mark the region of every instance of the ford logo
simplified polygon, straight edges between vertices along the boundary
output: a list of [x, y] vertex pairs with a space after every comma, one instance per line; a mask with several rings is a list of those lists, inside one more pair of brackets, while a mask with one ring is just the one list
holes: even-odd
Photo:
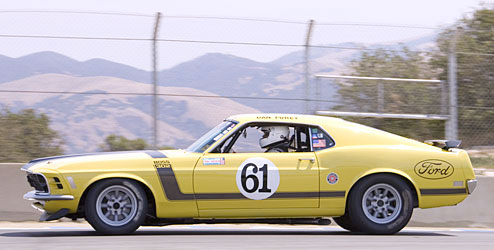
[[415, 165], [414, 169], [416, 174], [421, 177], [427, 179], [441, 179], [446, 178], [450, 176], [454, 173], [454, 167], [449, 163], [445, 161], [441, 160], [434, 159], [425, 160], [420, 162]]

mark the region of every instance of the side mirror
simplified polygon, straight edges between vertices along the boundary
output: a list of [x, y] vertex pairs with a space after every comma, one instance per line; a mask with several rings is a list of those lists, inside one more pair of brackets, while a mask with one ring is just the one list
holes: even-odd
[[247, 132], [245, 128], [242, 133], [242, 135], [245, 139], [247, 136]]

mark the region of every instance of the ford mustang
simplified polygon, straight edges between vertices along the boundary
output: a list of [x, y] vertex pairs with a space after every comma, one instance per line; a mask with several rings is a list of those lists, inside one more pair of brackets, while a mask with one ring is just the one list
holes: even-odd
[[104, 234], [123, 234], [132, 233], [141, 226], [204, 223], [294, 223], [328, 225], [330, 216], [341, 227], [350, 231], [374, 234], [393, 234], [405, 227], [409, 221], [414, 208], [427, 208], [456, 205], [474, 191], [477, 182], [468, 154], [459, 148], [459, 141], [436, 140], [421, 142], [337, 118], [306, 115], [255, 114], [231, 116], [184, 150], [155, 150], [114, 152], [59, 156], [35, 159], [21, 168], [27, 173], [27, 180], [34, 190], [25, 194], [23, 198], [34, 201], [33, 206], [43, 212], [40, 221], [56, 220], [65, 217], [74, 219], [85, 218], [97, 232]]

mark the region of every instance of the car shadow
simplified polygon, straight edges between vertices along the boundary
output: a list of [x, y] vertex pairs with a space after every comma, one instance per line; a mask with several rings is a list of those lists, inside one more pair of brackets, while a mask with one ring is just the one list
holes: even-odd
[[[281, 235], [305, 235], [350, 236], [355, 237], [364, 236], [387, 237], [414, 236], [455, 236], [450, 234], [434, 232], [405, 231], [392, 235], [376, 235], [357, 233], [353, 233], [346, 231], [315, 231], [293, 230], [223, 230], [164, 230], [142, 229], [128, 235], [123, 235], [128, 237], [137, 236], [168, 236], [197, 235]], [[91, 236], [103, 236], [110, 237], [112, 236], [102, 235], [92, 230], [70, 230], [50, 229], [41, 231], [37, 230], [36, 231], [19, 229], [13, 232], [0, 233], [0, 237], [75, 237], [80, 236], [84, 237]]]

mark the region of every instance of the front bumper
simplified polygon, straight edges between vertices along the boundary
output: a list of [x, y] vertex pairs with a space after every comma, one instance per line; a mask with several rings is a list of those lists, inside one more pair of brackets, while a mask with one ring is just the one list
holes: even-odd
[[471, 180], [467, 180], [467, 188], [468, 194], [472, 194], [474, 191], [477, 185], [477, 182], [479, 182], [475, 179]]
[[52, 200], [74, 200], [74, 196], [70, 195], [58, 195], [42, 194], [38, 193], [35, 191], [30, 191], [23, 196], [24, 199], [29, 200], [49, 201]]

